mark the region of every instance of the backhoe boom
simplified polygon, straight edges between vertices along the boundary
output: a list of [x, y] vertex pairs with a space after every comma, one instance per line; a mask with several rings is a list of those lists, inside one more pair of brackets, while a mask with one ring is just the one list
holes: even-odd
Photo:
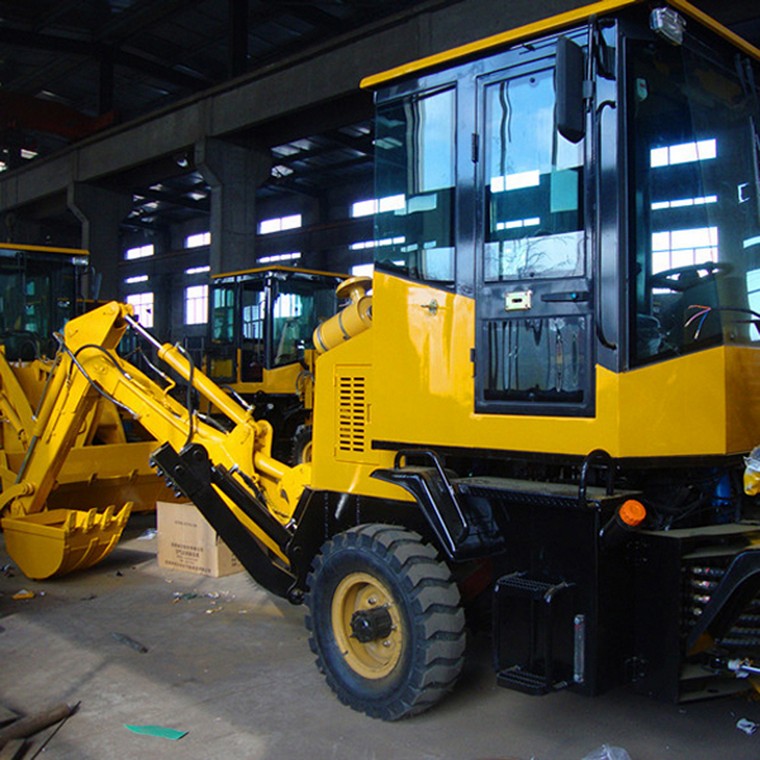
[[[286, 550], [293, 513], [309, 476], [307, 464], [292, 469], [271, 458], [271, 426], [267, 422], [254, 420], [250, 409], [240, 406], [193, 366], [177, 346], [157, 344], [132, 318], [132, 307], [112, 302], [68, 323], [60, 340], [60, 349], [33, 426], [31, 443], [15, 484], [0, 495], [0, 507], [7, 511], [3, 524], [10, 554], [29, 577], [46, 577], [61, 573], [46, 566], [42, 576], [34, 558], [44, 553], [38, 543], [49, 539], [48, 533], [54, 533], [53, 541], [64, 544], [63, 555], [69, 554], [74, 533], [71, 510], [56, 510], [56, 524], [51, 526], [43, 509], [60, 469], [86, 417], [101, 394], [129, 413], [161, 444], [152, 463], [159, 467], [172, 486], [198, 505], [248, 568], [267, 587], [284, 595], [291, 582]], [[229, 430], [204, 419], [172, 397], [173, 382], [163, 388], [116, 353], [116, 347], [130, 324], [155, 344], [159, 357], [181, 378], [230, 420]], [[37, 536], [34, 530], [44, 521], [45, 536]], [[90, 521], [96, 524], [99, 515], [90, 512]], [[110, 521], [102, 530], [113, 532]], [[125, 523], [128, 509], [120, 515]]]

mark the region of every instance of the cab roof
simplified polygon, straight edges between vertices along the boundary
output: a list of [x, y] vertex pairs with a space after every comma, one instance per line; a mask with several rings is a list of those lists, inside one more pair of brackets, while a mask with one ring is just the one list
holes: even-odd
[[[374, 89], [410, 75], [421, 74], [428, 70], [454, 64], [469, 58], [481, 56], [495, 49], [564, 29], [588, 20], [593, 16], [609, 14], [631, 6], [642, 4], [647, 0], [600, 0], [594, 3], [540, 20], [398, 66], [383, 72], [366, 77], [360, 83], [363, 89]], [[760, 50], [709, 16], [686, 0], [668, 0], [661, 5], [668, 5], [713, 31], [751, 57], [760, 60]]]
[[227, 278], [250, 277], [252, 278], [257, 275], [262, 275], [275, 272], [296, 274], [313, 275], [335, 278], [346, 279], [349, 275], [341, 273], [281, 265], [277, 264], [255, 267], [247, 269], [221, 273], [212, 275], [212, 281], [217, 281]]

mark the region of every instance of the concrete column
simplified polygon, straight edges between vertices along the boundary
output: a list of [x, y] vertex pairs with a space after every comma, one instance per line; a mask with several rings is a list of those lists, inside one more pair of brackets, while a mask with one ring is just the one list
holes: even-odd
[[255, 263], [256, 212], [256, 189], [270, 177], [271, 157], [268, 151], [244, 148], [215, 138], [204, 138], [195, 144], [195, 164], [211, 187], [211, 205], [210, 224], [211, 240], [209, 260], [212, 275], [249, 268]]
[[89, 251], [91, 263], [101, 277], [99, 293], [88, 292], [84, 295], [92, 298], [97, 296], [101, 299], [116, 299], [119, 294], [117, 266], [121, 256], [119, 224], [132, 209], [132, 199], [130, 195], [119, 193], [83, 183], [74, 182], [68, 186], [67, 200], [68, 206], [82, 224], [81, 247]]

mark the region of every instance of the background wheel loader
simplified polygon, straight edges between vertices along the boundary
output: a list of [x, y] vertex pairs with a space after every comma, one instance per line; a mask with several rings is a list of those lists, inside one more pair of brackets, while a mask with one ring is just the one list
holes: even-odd
[[210, 377], [255, 407], [255, 417], [271, 422], [275, 432], [274, 453], [284, 461], [299, 463], [309, 456], [312, 427], [314, 360], [313, 331], [323, 321], [334, 315], [345, 296], [338, 293], [338, 287], [347, 275], [277, 265], [212, 276], [209, 303], [209, 333], [204, 356], [204, 368]]
[[760, 148], [756, 50], [681, 0], [651, 10], [649, 3], [601, 2], [366, 79], [376, 91], [377, 197], [404, 198], [376, 220], [379, 245], [371, 296], [359, 287], [347, 309], [321, 326], [316, 363], [312, 462], [291, 467], [271, 456], [271, 426], [237, 404], [172, 346], [157, 346], [159, 357], [230, 421], [223, 429], [177, 402], [169, 391], [120, 359], [114, 350], [128, 325], [140, 331], [127, 307], [114, 303], [68, 322], [39, 416], [40, 435], [12, 498], [4, 493], [6, 544], [21, 568], [47, 539], [23, 530], [43, 513], [28, 507], [47, 462], [57, 462], [100, 393], [132, 414], [160, 443], [150, 460], [203, 513], [255, 579], [271, 592], [305, 605], [310, 644], [331, 688], [343, 702], [370, 715], [391, 720], [422, 712], [452, 689], [463, 665], [465, 609], [482, 598], [491, 605], [494, 658], [499, 684], [538, 696], [566, 688], [591, 697], [623, 683], [664, 700], [689, 700], [744, 689], [759, 671], [760, 521], [752, 482], [743, 490], [744, 457], [760, 440]]

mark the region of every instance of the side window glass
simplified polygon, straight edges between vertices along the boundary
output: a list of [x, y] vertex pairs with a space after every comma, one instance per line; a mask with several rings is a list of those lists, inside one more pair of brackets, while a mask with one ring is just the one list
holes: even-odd
[[455, 277], [454, 248], [454, 201], [456, 148], [455, 135], [455, 90], [451, 88], [431, 93], [416, 94], [408, 98], [381, 106], [378, 112], [376, 142], [376, 182], [377, 212], [375, 218], [376, 263], [379, 268], [398, 272], [415, 279], [452, 284]]
[[488, 85], [485, 92], [485, 170], [484, 185], [486, 214], [484, 276], [486, 282], [579, 276], [584, 275], [584, 250], [582, 192], [583, 143], [573, 144], [560, 136], [554, 126], [554, 94], [553, 69], [548, 69]]
[[232, 342], [234, 337], [234, 315], [235, 311], [234, 294], [234, 289], [217, 286], [212, 289], [212, 341], [228, 342]]

